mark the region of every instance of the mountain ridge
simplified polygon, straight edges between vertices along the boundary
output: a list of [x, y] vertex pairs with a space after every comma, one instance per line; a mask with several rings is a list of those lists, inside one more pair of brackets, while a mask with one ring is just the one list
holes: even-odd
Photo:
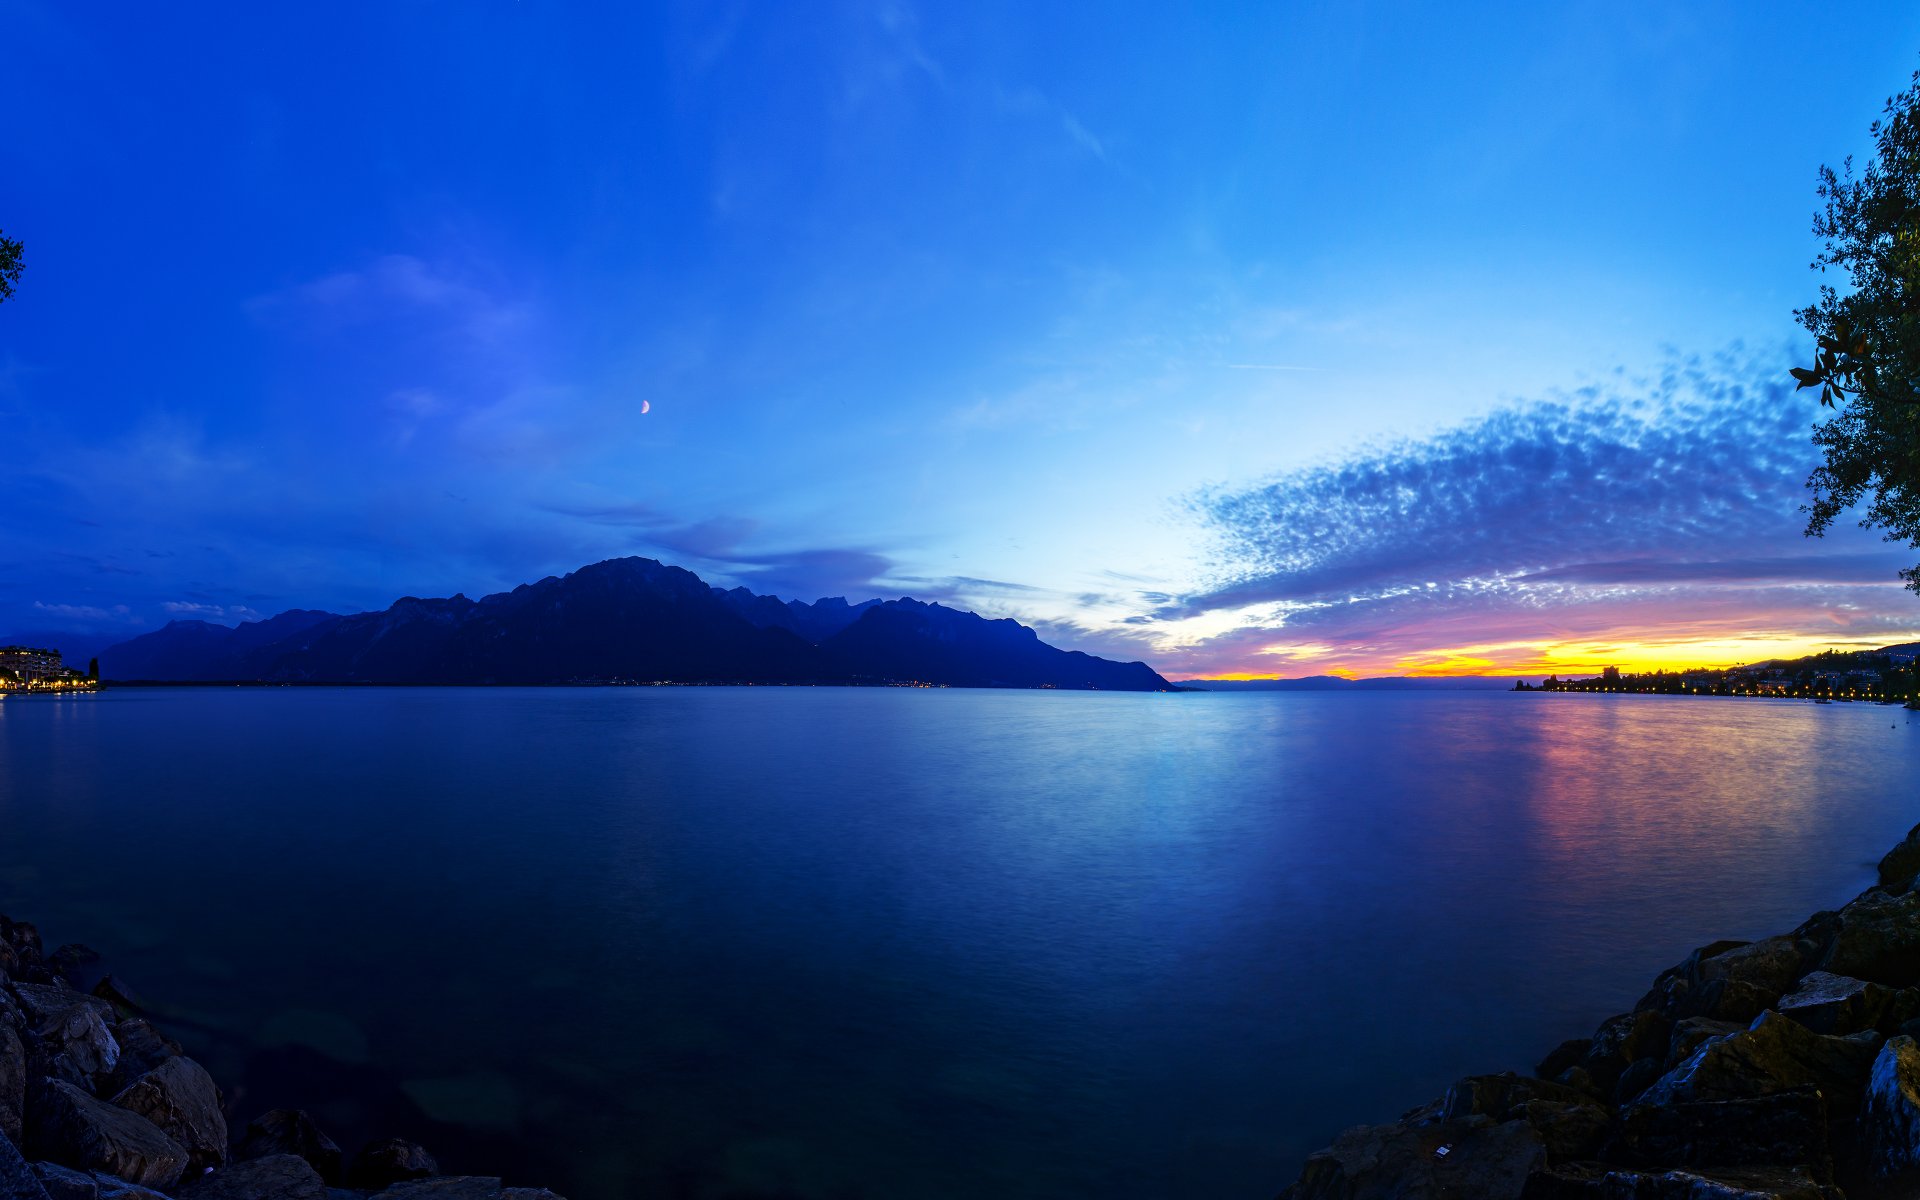
[[460, 593], [444, 598], [400, 597], [384, 610], [346, 615], [299, 609], [235, 627], [181, 620], [102, 651], [102, 676], [110, 681], [521, 685], [626, 682], [826, 684], [932, 684], [944, 686], [1156, 691], [1175, 688], [1144, 663], [1120, 663], [1050, 646], [1024, 625], [907, 598], [851, 603], [839, 596], [808, 603], [708, 585], [691, 571], [650, 559], [631, 557], [604, 561], [473, 600]]

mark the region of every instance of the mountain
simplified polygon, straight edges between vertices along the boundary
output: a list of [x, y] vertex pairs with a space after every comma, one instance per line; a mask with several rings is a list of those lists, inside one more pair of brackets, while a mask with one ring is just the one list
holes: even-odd
[[1103, 690], [1164, 690], [1171, 686], [1143, 663], [1122, 664], [1076, 652], [1064, 652], [1041, 641], [1035, 631], [1010, 619], [990, 620], [971, 613], [903, 598], [872, 605], [855, 621], [820, 645], [841, 671], [860, 679], [918, 680], [970, 687], [1052, 687]]
[[906, 599], [851, 604], [839, 597], [808, 604], [709, 586], [691, 572], [642, 557], [605, 561], [474, 601], [461, 594], [442, 599], [403, 598], [383, 611], [344, 616], [301, 610], [233, 628], [185, 620], [104, 651], [101, 672], [108, 680], [419, 684], [534, 684], [613, 681], [723, 683], [935, 683], [943, 685], [1170, 690], [1170, 684], [1142, 663], [1122, 664], [1048, 646], [1025, 626]]
[[107, 648], [101, 653], [103, 677], [123, 679], [157, 679], [192, 682], [261, 679], [268, 665], [280, 652], [281, 644], [314, 627], [342, 619], [335, 614], [313, 610], [291, 610], [268, 619], [230, 627], [197, 620], [174, 621], [159, 630]]

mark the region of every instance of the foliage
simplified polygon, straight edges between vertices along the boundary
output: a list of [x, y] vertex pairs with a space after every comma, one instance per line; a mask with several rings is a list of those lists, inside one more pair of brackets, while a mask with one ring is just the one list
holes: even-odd
[[[1862, 526], [1886, 529], [1888, 539], [1920, 547], [1920, 72], [1906, 91], [1887, 101], [1884, 118], [1874, 124], [1875, 158], [1856, 176], [1850, 157], [1839, 172], [1823, 166], [1818, 191], [1825, 208], [1815, 216], [1814, 230], [1826, 243], [1812, 265], [1823, 274], [1830, 269], [1846, 273], [1847, 293], [1823, 282], [1818, 302], [1796, 313], [1801, 323], [1816, 336], [1815, 365], [1791, 370], [1801, 389], [1819, 387], [1821, 402], [1835, 414], [1813, 432], [1825, 460], [1809, 477], [1808, 534], [1821, 536], [1839, 516], [1866, 500]], [[1920, 592], [1920, 565], [1900, 572], [1911, 588]]]
[[0, 303], [12, 296], [15, 284], [23, 271], [23, 244], [19, 241], [6, 238], [0, 230]]

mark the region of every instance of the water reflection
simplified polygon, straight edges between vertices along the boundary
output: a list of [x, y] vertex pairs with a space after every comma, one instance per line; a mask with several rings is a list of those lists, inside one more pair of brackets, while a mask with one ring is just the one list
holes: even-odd
[[139, 691], [7, 708], [0, 723], [0, 905], [108, 950], [145, 993], [169, 998], [178, 1032], [234, 1090], [240, 1117], [284, 1101], [314, 1107], [343, 1141], [410, 1132], [459, 1165], [551, 1183], [577, 1200], [655, 1192], [680, 1196], [1269, 1195], [1340, 1125], [1397, 1114], [1465, 1071], [1517, 1066], [1633, 1001], [1655, 971], [1703, 940], [1783, 929], [1865, 884], [1874, 858], [1912, 823], [1920, 745], [1905, 713], [1880, 708], [1613, 696], [1444, 694], [1134, 696], [817, 690], [406, 690]]

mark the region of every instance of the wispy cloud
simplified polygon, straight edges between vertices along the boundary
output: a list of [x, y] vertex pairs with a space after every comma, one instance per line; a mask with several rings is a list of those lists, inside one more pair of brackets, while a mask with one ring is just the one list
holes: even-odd
[[108, 623], [117, 624], [137, 623], [128, 605], [99, 606], [35, 601], [33, 605], [34, 610], [56, 620], [89, 624]]
[[[1814, 460], [1807, 433], [1817, 413], [1764, 363], [1733, 353], [1674, 362], [1657, 377], [1511, 406], [1421, 440], [1385, 444], [1256, 485], [1214, 488], [1194, 498], [1191, 511], [1214, 536], [1212, 581], [1153, 610], [1165, 648], [1199, 667], [1250, 672], [1309, 653], [1379, 668], [1540, 665], [1570, 647], [1621, 653], [1644, 643], [1738, 645], [1881, 638], [1920, 629], [1920, 611], [1894, 574], [1904, 557], [1848, 529], [1824, 543], [1803, 538], [1804, 479]], [[1180, 632], [1197, 621], [1211, 627], [1196, 635]]]

